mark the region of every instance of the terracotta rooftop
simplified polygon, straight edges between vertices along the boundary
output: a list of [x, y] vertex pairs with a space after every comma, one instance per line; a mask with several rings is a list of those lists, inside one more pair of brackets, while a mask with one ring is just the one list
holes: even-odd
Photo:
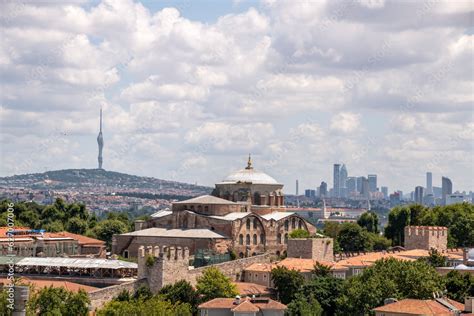
[[235, 307], [231, 309], [231, 311], [236, 312], [257, 312], [261, 310], [249, 301], [248, 300], [244, 300], [244, 301]]
[[[434, 315], [449, 316], [454, 315], [450, 309], [434, 300], [427, 300], [407, 299], [396, 302], [375, 308], [372, 310], [378, 312], [397, 313], [407, 315]], [[446, 299], [448, 303], [452, 305], [459, 310], [464, 310], [464, 305], [458, 302], [448, 299]]]
[[45, 237], [47, 235], [48, 237], [53, 238], [60, 238], [62, 237], [67, 238], [71, 238], [75, 240], [77, 240], [80, 245], [88, 245], [92, 244], [99, 245], [105, 245], [105, 242], [101, 240], [96, 239], [81, 235], [63, 231], [64, 232], [50, 233], [45, 233]]
[[[81, 289], [87, 292], [91, 292], [98, 289], [98, 288], [90, 286], [80, 284], [67, 281], [47, 279], [33, 279], [22, 277], [18, 279], [21, 284], [26, 284], [34, 286], [38, 290], [43, 288], [53, 286], [51, 287], [58, 288], [63, 287], [67, 290], [77, 292]], [[0, 283], [7, 284], [11, 281], [6, 278], [0, 278]]]
[[232, 311], [245, 312], [256, 312], [262, 310], [285, 310], [287, 307], [283, 304], [268, 298], [258, 298], [252, 299], [248, 298], [240, 299], [240, 303], [236, 304], [236, 298], [217, 298], [201, 304], [197, 307], [200, 309], [228, 309]]
[[246, 282], [232, 282], [236, 285], [238, 293], [242, 296], [248, 296], [257, 295], [255, 296], [269, 295], [270, 293], [270, 289], [266, 286], [254, 283]]

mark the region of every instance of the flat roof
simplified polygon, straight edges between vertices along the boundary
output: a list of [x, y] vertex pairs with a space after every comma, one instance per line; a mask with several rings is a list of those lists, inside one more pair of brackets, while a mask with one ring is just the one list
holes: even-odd
[[153, 227], [155, 228], [150, 228], [132, 232], [120, 234], [120, 236], [139, 236], [164, 237], [187, 238], [213, 238], [220, 239], [224, 238], [226, 239], [228, 238], [211, 230], [207, 229], [171, 229], [161, 228]]
[[263, 215], [262, 217], [267, 220], [271, 220], [272, 219], [277, 221], [284, 218], [296, 214], [293, 212], [271, 212], [273, 213]]
[[[23, 257], [17, 261], [15, 257], [14, 260], [16, 261], [15, 265], [20, 266], [34, 266], [57, 267], [85, 268], [108, 269], [120, 269], [124, 268], [133, 269], [137, 269], [137, 263], [129, 262], [120, 260], [106, 259], [82, 258], [73, 258], [51, 257]], [[9, 261], [9, 257], [1, 256], [0, 264], [7, 264]]]

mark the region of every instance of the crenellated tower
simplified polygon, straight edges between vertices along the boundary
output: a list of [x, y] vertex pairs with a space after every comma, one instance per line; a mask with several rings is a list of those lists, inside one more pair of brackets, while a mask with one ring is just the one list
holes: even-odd
[[141, 246], [138, 251], [138, 278], [147, 278], [150, 289], [153, 293], [157, 293], [164, 285], [172, 284], [181, 279], [187, 279], [189, 268], [189, 251], [188, 247], [161, 246]]
[[414, 249], [420, 249], [429, 250], [433, 248], [441, 252], [447, 251], [448, 228], [440, 226], [406, 226], [404, 230], [404, 245], [405, 249], [409, 250]]

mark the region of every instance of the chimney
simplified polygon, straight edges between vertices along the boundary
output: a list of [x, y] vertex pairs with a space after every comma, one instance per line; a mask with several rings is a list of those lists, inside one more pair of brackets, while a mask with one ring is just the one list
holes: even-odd
[[236, 295], [235, 298], [234, 304], [237, 305], [239, 305], [241, 301], [241, 297], [238, 295]]
[[466, 297], [465, 300], [465, 306], [464, 311], [466, 312], [473, 313], [474, 311], [474, 297]]

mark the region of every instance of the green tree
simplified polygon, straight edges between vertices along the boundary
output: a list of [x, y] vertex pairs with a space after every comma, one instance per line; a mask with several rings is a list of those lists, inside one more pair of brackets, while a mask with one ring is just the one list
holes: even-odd
[[202, 299], [206, 301], [219, 297], [226, 297], [231, 298], [238, 294], [235, 284], [231, 282], [230, 278], [226, 277], [218, 268], [214, 267], [208, 267], [203, 273], [197, 280], [196, 288], [199, 295], [201, 295]]
[[429, 255], [430, 256], [423, 258], [418, 259], [424, 261], [434, 267], [443, 267], [447, 266], [447, 257], [442, 255], [440, 252], [433, 248], [429, 251]]
[[316, 277], [327, 277], [331, 276], [331, 270], [330, 266], [325, 265], [320, 263], [321, 262], [316, 262], [314, 265], [313, 272], [312, 270], [312, 275]]
[[335, 278], [331, 276], [322, 277], [318, 276], [320, 277], [315, 277], [301, 287], [300, 293], [307, 297], [313, 296], [320, 304], [324, 311], [324, 315], [334, 315], [336, 308], [336, 301], [340, 294], [342, 289], [343, 280]]
[[79, 217], [72, 217], [67, 221], [66, 228], [67, 231], [73, 233], [77, 234], [81, 234], [81, 235], [85, 233], [88, 227], [88, 224], [86, 220], [82, 219]]
[[93, 228], [93, 232], [95, 236], [99, 239], [105, 241], [108, 248], [110, 249], [111, 245], [112, 238], [114, 234], [120, 234], [124, 233], [128, 231], [128, 227], [121, 221], [116, 219], [112, 219], [110, 220], [105, 220], [100, 222]]
[[97, 316], [154, 316], [158, 315], [163, 316], [174, 316], [178, 315], [187, 316], [192, 316], [191, 310], [189, 305], [180, 303], [174, 304], [168, 301], [163, 301], [160, 297], [156, 297], [146, 300], [140, 299], [137, 301], [123, 301], [113, 300], [108, 303], [101, 309], [97, 311]]
[[285, 267], [276, 267], [271, 272], [271, 277], [277, 292], [279, 300], [284, 304], [288, 304], [294, 299], [296, 294], [304, 282], [304, 279], [300, 272], [295, 270], [290, 270]]
[[1, 290], [0, 293], [0, 315], [9, 316], [12, 314], [12, 308], [11, 304], [8, 300], [8, 294], [6, 290]]
[[337, 300], [338, 312], [344, 315], [365, 315], [372, 309], [383, 304], [383, 299], [391, 297], [398, 299], [410, 298], [417, 299], [428, 299], [432, 297], [432, 293], [443, 290], [444, 286], [442, 277], [436, 271], [432, 266], [420, 261], [402, 261], [391, 258], [376, 261], [374, 265], [364, 270], [362, 274], [348, 279], [344, 284], [341, 294]]
[[362, 214], [357, 221], [357, 224], [363, 228], [365, 228], [368, 232], [377, 233], [378, 233], [378, 228], [379, 222], [378, 215], [373, 212], [369, 211]]
[[324, 235], [328, 236], [334, 239], [336, 239], [342, 227], [341, 227], [342, 225], [336, 222], [325, 222], [323, 231], [324, 233]]
[[90, 301], [86, 292], [82, 290], [76, 293], [67, 290], [63, 288], [55, 288], [51, 287], [46, 287], [33, 294], [28, 302], [28, 313], [32, 315], [48, 316], [75, 315], [79, 316], [84, 315], [88, 315], [88, 306]]
[[377, 233], [369, 233], [368, 235], [371, 243], [373, 247], [373, 250], [379, 251], [388, 249], [391, 245], [392, 244], [391, 240], [388, 239], [383, 236], [382, 236]]
[[289, 234], [289, 238], [308, 238], [310, 237], [310, 233], [307, 231], [303, 229], [295, 229]]
[[192, 308], [193, 313], [197, 312], [197, 308], [199, 301], [198, 293], [196, 291], [188, 281], [184, 280], [181, 280], [176, 283], [164, 286], [160, 291], [159, 294], [163, 295], [164, 299], [168, 300], [173, 303], [177, 303], [179, 302], [184, 303], [188, 303]]
[[51, 232], [59, 232], [64, 231], [64, 226], [62, 221], [61, 220], [58, 220], [50, 222], [49, 223], [44, 225], [43, 227], [46, 231]]
[[393, 246], [402, 246], [404, 241], [404, 230], [405, 226], [410, 225], [410, 217], [411, 213], [409, 208], [405, 207], [394, 207], [390, 212], [388, 218], [388, 223], [384, 231], [385, 237], [392, 240]]
[[355, 223], [344, 223], [337, 237], [338, 245], [345, 251], [365, 251], [372, 250], [373, 246], [372, 242], [367, 231], [363, 229]]
[[474, 296], [474, 276], [467, 273], [461, 273], [458, 271], [454, 270], [449, 272], [445, 277], [446, 288], [448, 292], [448, 296], [452, 299], [460, 302], [464, 302], [464, 299], [469, 296]]
[[287, 313], [291, 316], [322, 316], [323, 310], [317, 300], [312, 296], [307, 297], [298, 293], [295, 298], [288, 304], [288, 308]]

